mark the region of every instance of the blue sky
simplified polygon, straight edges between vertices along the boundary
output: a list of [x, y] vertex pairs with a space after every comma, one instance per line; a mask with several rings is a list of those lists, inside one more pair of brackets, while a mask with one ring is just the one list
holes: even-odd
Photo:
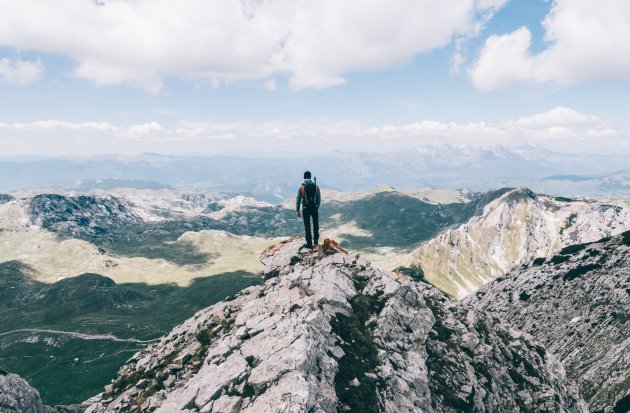
[[[69, 0], [11, 2], [0, 0], [0, 140], [3, 156], [155, 152], [174, 153], [213, 153], [247, 148], [251, 151], [289, 151], [318, 139], [318, 151], [358, 149], [380, 151], [431, 144], [484, 145], [513, 145], [529, 143], [557, 150], [630, 152], [628, 137], [630, 118], [630, 58], [618, 57], [630, 54], [630, 31], [625, 27], [630, 15], [630, 5], [624, 0], [608, 0], [603, 7], [592, 1], [542, 0], [349, 1], [342, 6], [328, 0], [317, 2], [274, 0], [265, 3], [243, 2], [243, 9], [233, 10], [235, 2], [191, 0], [150, 0], [85, 2], [79, 7]], [[461, 57], [458, 69], [453, 64], [456, 55]]]

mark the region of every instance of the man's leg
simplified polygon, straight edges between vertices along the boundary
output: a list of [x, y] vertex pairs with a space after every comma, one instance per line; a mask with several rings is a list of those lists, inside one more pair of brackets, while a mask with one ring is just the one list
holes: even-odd
[[303, 209], [302, 214], [304, 223], [306, 239], [306, 242], [308, 245], [312, 245], [311, 224], [310, 226], [310, 211], [307, 209]]
[[319, 232], [318, 213], [318, 209], [314, 208], [311, 213], [313, 221], [314, 242], [316, 244], [318, 244], [319, 236]]

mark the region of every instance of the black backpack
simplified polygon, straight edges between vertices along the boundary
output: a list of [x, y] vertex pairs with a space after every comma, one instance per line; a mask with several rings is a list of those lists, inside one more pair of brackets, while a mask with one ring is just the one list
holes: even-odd
[[303, 207], [306, 208], [313, 206], [316, 206], [316, 200], [317, 188], [316, 184], [312, 182], [308, 182], [302, 186], [302, 199]]

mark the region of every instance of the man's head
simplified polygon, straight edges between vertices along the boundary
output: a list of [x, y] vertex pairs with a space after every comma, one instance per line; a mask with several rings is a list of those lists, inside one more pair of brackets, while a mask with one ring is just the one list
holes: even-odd
[[311, 172], [309, 171], [305, 171], [304, 174], [304, 179], [311, 179]]

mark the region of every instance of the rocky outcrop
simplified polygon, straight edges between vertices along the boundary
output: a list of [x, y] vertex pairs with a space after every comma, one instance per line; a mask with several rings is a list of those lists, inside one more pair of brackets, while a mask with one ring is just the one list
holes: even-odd
[[142, 222], [142, 217], [121, 199], [108, 195], [100, 197], [93, 195], [66, 196], [55, 194], [44, 194], [34, 196], [30, 201], [30, 208], [31, 222], [66, 236], [72, 236], [82, 238], [102, 235], [111, 228]]
[[33, 388], [23, 379], [17, 375], [8, 373], [0, 369], [0, 413], [80, 413], [84, 411], [81, 407], [63, 406], [50, 407], [43, 404], [38, 392]]
[[511, 322], [514, 327], [532, 334], [538, 340], [566, 366], [568, 376], [576, 382], [591, 411], [598, 412], [630, 412], [630, 291], [630, 231], [618, 236], [593, 243], [572, 245], [563, 249], [556, 255], [545, 259], [535, 260], [488, 284], [464, 300], [478, 308], [492, 312]]
[[450, 229], [423, 244], [410, 254], [401, 264], [406, 267], [416, 266], [422, 269], [427, 279], [439, 288], [454, 296], [462, 297], [497, 277], [503, 275], [516, 266], [538, 257], [549, 257], [568, 245], [595, 241], [604, 237], [617, 235], [630, 228], [630, 208], [626, 202], [618, 201], [612, 202], [575, 200], [536, 194], [524, 187], [506, 192], [485, 206], [482, 214], [475, 216], [459, 227]]
[[4, 413], [47, 413], [47, 409], [43, 404], [37, 391], [29, 386], [27, 382], [17, 375], [0, 372], [0, 410]]
[[6, 203], [7, 203], [16, 199], [12, 196], [7, 194], [4, 194], [0, 193], [0, 205]]
[[585, 412], [585, 406], [574, 387], [567, 383], [562, 365], [528, 335], [509, 328], [500, 320], [449, 299], [433, 287], [396, 273], [382, 273], [355, 254], [347, 253], [328, 239], [317, 252], [300, 251], [301, 240], [289, 240], [262, 252], [265, 283], [244, 290], [235, 296], [201, 311], [154, 344], [133, 356], [103, 393], [90, 400], [87, 412], [333, 412], [342, 411], [371, 412], [514, 412]]

